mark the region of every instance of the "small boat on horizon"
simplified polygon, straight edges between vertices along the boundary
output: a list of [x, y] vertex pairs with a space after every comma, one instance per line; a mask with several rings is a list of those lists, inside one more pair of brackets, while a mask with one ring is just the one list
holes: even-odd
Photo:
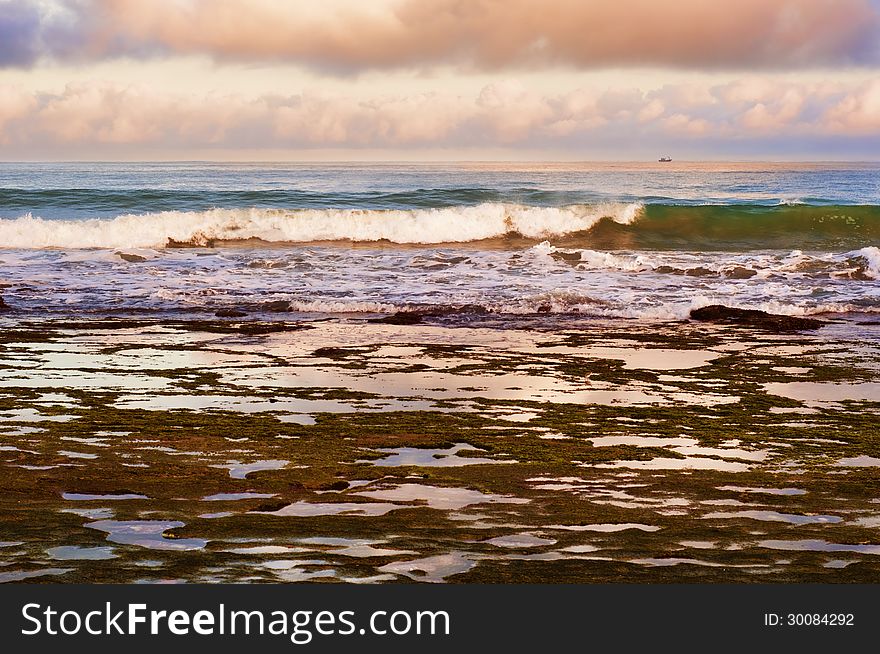
[[672, 158], [667, 155], [663, 155], [657, 160], [660, 162], [671, 162], [672, 160]]

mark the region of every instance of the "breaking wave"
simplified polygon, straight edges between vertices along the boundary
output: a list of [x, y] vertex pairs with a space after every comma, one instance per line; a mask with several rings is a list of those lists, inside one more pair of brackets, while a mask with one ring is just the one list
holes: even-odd
[[470, 242], [516, 235], [529, 239], [538, 240], [589, 231], [605, 218], [621, 226], [636, 222], [643, 210], [643, 205], [616, 203], [559, 207], [537, 207], [498, 203], [485, 203], [467, 207], [397, 210], [319, 209], [280, 210], [276, 209], [215, 209], [197, 212], [168, 211], [146, 214], [128, 214], [109, 219], [67, 220], [49, 220], [29, 215], [14, 219], [0, 219], [0, 247], [26, 249], [55, 248], [159, 248], [171, 246], [209, 246], [232, 241], [256, 240], [275, 243], [300, 243], [330, 241], [370, 242], [383, 241], [400, 244], [430, 244]]
[[682, 205], [613, 202], [552, 207], [500, 202], [484, 202], [480, 204], [401, 209], [353, 208], [217, 208], [200, 211], [173, 210], [90, 219], [49, 219], [28, 215], [0, 220], [0, 248], [146, 248], [219, 246], [229, 242], [252, 241], [275, 243], [344, 242], [378, 242], [419, 245], [474, 242], [518, 237], [535, 243], [550, 238], [557, 246], [584, 247], [599, 250], [657, 250], [742, 251], [768, 249], [854, 250], [880, 241], [880, 205], [814, 205], [791, 203], [775, 205]]
[[[627, 203], [578, 204], [559, 207], [534, 206], [503, 202], [485, 202], [477, 205], [400, 209], [299, 208], [216, 208], [203, 211], [166, 211], [119, 215], [112, 218], [50, 219], [28, 215], [0, 220], [0, 249], [43, 249], [207, 247], [245, 242], [285, 244], [329, 242], [431, 245], [498, 241], [521, 246], [551, 240], [556, 247], [612, 251], [706, 251], [799, 250], [850, 251], [880, 243], [880, 205], [682, 205]], [[868, 268], [877, 270], [876, 255], [864, 255], [874, 262]]]

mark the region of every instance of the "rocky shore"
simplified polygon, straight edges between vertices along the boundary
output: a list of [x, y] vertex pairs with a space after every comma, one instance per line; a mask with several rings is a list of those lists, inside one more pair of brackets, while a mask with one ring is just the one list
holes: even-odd
[[655, 324], [594, 323], [588, 328], [444, 326], [425, 316], [378, 322], [118, 321], [15, 324], [2, 332], [3, 363], [0, 367], [0, 581], [107, 582], [153, 581], [540, 582], [730, 581], [743, 582], [871, 582], [880, 571], [877, 492], [880, 335], [878, 326], [829, 323], [819, 330], [709, 307], [689, 322]]

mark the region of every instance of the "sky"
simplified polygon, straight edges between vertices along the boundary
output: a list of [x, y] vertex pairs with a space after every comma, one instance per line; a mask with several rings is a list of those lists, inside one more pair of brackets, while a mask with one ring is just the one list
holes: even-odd
[[880, 160], [880, 0], [345, 0], [0, 0], [0, 160], [652, 160], [667, 154], [679, 160]]

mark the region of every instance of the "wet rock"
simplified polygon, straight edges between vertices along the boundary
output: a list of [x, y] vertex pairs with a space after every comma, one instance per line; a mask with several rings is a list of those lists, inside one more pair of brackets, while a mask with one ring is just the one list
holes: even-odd
[[262, 307], [263, 310], [269, 312], [289, 312], [291, 308], [290, 302], [282, 300], [272, 301], [263, 304]]
[[117, 252], [116, 254], [123, 260], [127, 262], [134, 263], [138, 263], [147, 261], [147, 257], [131, 253]]
[[869, 272], [865, 266], [860, 266], [857, 268], [838, 276], [859, 281], [873, 281], [874, 277]]
[[246, 317], [247, 313], [239, 310], [233, 309], [223, 309], [216, 312], [215, 315], [222, 318], [235, 318]]
[[169, 237], [166, 244], [166, 248], [193, 248], [214, 247], [215, 243], [214, 239], [209, 239], [199, 240], [195, 239], [188, 241], [178, 241]]
[[372, 319], [369, 322], [384, 324], [399, 325], [412, 325], [420, 323], [424, 317], [431, 315], [423, 312], [415, 311], [399, 311], [394, 314], [380, 318]]
[[766, 311], [734, 308], [721, 305], [712, 305], [692, 310], [689, 315], [693, 320], [717, 323], [755, 327], [778, 331], [795, 331], [817, 329], [826, 323], [820, 320], [767, 313]]
[[746, 279], [755, 276], [758, 272], [749, 268], [738, 266], [737, 266], [724, 270], [724, 276], [733, 279]]
[[272, 323], [261, 323], [245, 322], [234, 326], [233, 330], [243, 334], [252, 335], [260, 335], [272, 333], [296, 331], [309, 329], [313, 329], [312, 325], [302, 324]]
[[420, 309], [399, 311], [394, 314], [380, 318], [372, 319], [368, 322], [397, 325], [411, 325], [420, 323], [425, 318], [440, 318], [448, 316], [469, 315], [484, 315], [490, 313], [489, 309], [479, 304], [465, 304], [450, 306], [433, 306]]
[[275, 500], [277, 501], [264, 502], [260, 504], [255, 508], [250, 511], [256, 512], [275, 512], [285, 507], [290, 503], [282, 500]]
[[337, 358], [343, 358], [358, 352], [352, 349], [335, 347], [323, 347], [317, 349], [313, 352], [313, 356], [317, 357], [334, 359]]
[[551, 254], [551, 257], [557, 260], [573, 262], [580, 262], [582, 259], [580, 251], [574, 252], [556, 251]]
[[1, 295], [0, 297], [0, 311], [8, 310], [11, 308], [5, 301]]
[[690, 276], [712, 276], [716, 274], [715, 271], [702, 266], [699, 266], [694, 268], [688, 269], [685, 271], [685, 275]]
[[537, 312], [540, 313], [550, 313], [552, 309], [552, 306], [548, 304], [542, 304], [537, 308]]
[[347, 481], [341, 480], [336, 481], [325, 484], [320, 487], [320, 490], [325, 491], [339, 491], [346, 490], [349, 485]]

